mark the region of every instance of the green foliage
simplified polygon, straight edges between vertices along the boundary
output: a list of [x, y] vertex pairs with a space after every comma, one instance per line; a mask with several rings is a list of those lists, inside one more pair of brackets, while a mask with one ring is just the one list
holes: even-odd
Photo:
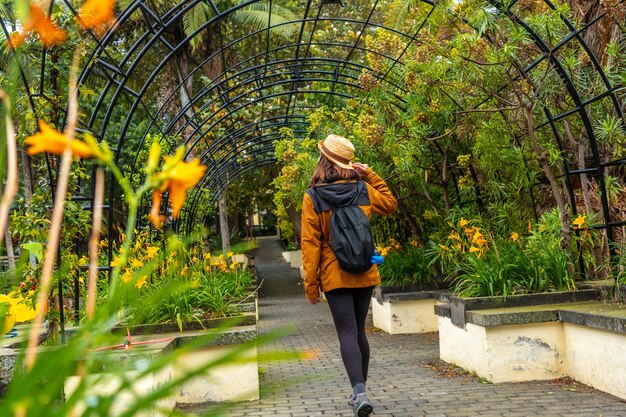
[[[433, 263], [454, 283], [454, 292], [464, 297], [492, 296], [557, 291], [575, 290], [576, 286], [573, 274], [570, 254], [562, 245], [560, 235], [560, 221], [557, 213], [554, 211], [543, 216], [534, 228], [526, 236], [514, 231], [509, 235], [495, 236], [481, 226], [481, 220], [467, 220], [463, 218], [451, 224], [451, 234], [440, 244], [431, 243], [429, 253], [433, 258]], [[589, 233], [578, 240], [582, 247], [586, 240], [591, 239], [591, 232], [586, 228], [581, 234]]]
[[426, 249], [415, 245], [411, 245], [406, 248], [390, 249], [385, 256], [384, 264], [377, 266], [381, 276], [382, 285], [421, 285], [430, 281], [433, 274], [430, 260], [427, 255]]
[[293, 240], [295, 236], [295, 230], [291, 219], [287, 212], [287, 207], [298, 212], [301, 211], [302, 198], [309, 185], [310, 178], [315, 168], [318, 155], [316, 140], [308, 138], [298, 138], [290, 129], [281, 129], [282, 138], [274, 143], [276, 156], [281, 168], [280, 174], [273, 180], [274, 190], [273, 201], [275, 205], [275, 213], [278, 219], [278, 225], [281, 231], [281, 236], [289, 240]]

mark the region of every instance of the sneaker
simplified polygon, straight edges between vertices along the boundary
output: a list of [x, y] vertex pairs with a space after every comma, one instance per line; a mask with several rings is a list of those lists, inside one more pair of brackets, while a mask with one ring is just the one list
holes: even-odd
[[[368, 417], [373, 412], [373, 408], [368, 398], [366, 393], [362, 393], [360, 394], [356, 394], [353, 405], [355, 417]], [[352, 402], [352, 396], [351, 399]]]
[[355, 393], [351, 393], [351, 394], [348, 401], [350, 405], [354, 407], [354, 406], [356, 403], [356, 398], [357, 398]]

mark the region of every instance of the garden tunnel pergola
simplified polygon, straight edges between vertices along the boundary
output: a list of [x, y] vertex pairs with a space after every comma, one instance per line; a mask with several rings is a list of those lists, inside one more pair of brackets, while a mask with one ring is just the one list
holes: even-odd
[[[281, 128], [289, 128], [297, 138], [309, 135], [307, 113], [321, 105], [341, 103], [360, 94], [359, 76], [369, 74], [396, 99], [395, 105], [401, 108], [404, 104], [400, 95], [404, 87], [398, 80], [402, 73], [406, 51], [420, 41], [420, 35], [437, 5], [432, 0], [421, 0], [412, 6], [420, 10], [421, 21], [409, 30], [387, 26], [378, 1], [339, 4], [339, 0], [302, 0], [292, 9], [289, 19], [276, 20], [277, 0], [228, 2], [213, 0], [182, 0], [178, 2], [135, 0], [120, 3], [116, 25], [101, 36], [89, 34], [85, 47], [89, 55], [80, 72], [81, 95], [92, 95], [91, 105], [82, 108], [79, 130], [88, 131], [111, 145], [117, 158], [129, 172], [140, 169], [142, 151], [146, 150], [153, 135], [181, 138], [166, 144], [170, 153], [182, 142], [186, 145], [188, 156], [197, 156], [207, 168], [204, 178], [189, 195], [178, 225], [181, 232], [190, 231], [195, 223], [203, 220], [202, 204], [215, 200], [228, 185], [249, 171], [275, 162], [273, 142], [282, 136]], [[623, 105], [626, 87], [608, 79], [592, 49], [585, 41], [585, 34], [601, 22], [603, 15], [596, 16], [580, 28], [563, 14], [560, 21], [567, 29], [567, 35], [558, 40], [545, 40], [527, 24], [517, 11], [520, 2], [514, 0], [505, 5], [492, 1], [489, 13], [505, 16], [524, 29], [533, 42], [535, 60], [521, 70], [528, 75], [547, 62], [556, 72], [572, 104], [565, 112], [544, 106], [545, 121], [537, 127], [553, 135], [556, 146], [561, 150], [570, 203], [575, 211], [575, 177], [582, 175], [593, 177], [599, 186], [601, 206], [597, 228], [606, 230], [609, 242], [626, 221], [612, 215], [605, 182], [607, 168], [624, 165], [626, 159], [602, 160], [598, 151], [598, 129], [589, 115], [589, 109], [600, 101], [608, 102], [616, 118], [624, 120]], [[559, 51], [573, 44], [584, 53], [602, 86], [602, 92], [589, 97], [581, 93], [562, 61]], [[570, 119], [582, 123], [588, 143], [587, 165], [582, 169], [571, 165], [564, 151], [560, 122]], [[366, 35], [383, 30], [401, 39], [402, 48], [382, 52], [367, 46]], [[42, 51], [41, 86], [28, 85], [27, 77], [23, 76], [24, 87], [32, 97], [46, 95], [45, 74], [51, 62], [48, 52]], [[268, 23], [254, 28], [238, 23], [238, 13], [249, 10], [265, 10]], [[180, 26], [202, 7], [207, 18], [190, 33], [180, 32]], [[175, 68], [178, 75], [175, 88], [165, 92], [161, 87], [168, 68]], [[319, 31], [352, 32], [351, 42], [318, 36]], [[365, 54], [373, 54], [386, 63], [383, 70], [375, 70], [366, 63]], [[200, 41], [206, 45], [200, 59], [189, 53], [188, 44]], [[76, 1], [56, 0], [58, 4], [76, 13]], [[108, 181], [109, 199], [115, 196], [113, 181]], [[556, 5], [549, 0], [543, 0], [547, 8], [556, 10]], [[486, 101], [478, 101], [474, 107], [484, 106]], [[112, 227], [112, 213], [109, 209], [109, 227]], [[181, 104], [171, 111], [173, 101]], [[36, 115], [35, 99], [30, 100]], [[280, 36], [285, 31], [292, 36]]]

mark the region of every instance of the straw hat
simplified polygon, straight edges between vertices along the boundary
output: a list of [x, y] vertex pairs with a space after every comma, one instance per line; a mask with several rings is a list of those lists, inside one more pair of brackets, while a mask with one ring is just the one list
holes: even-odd
[[318, 147], [321, 153], [338, 166], [345, 169], [354, 169], [352, 165], [351, 161], [354, 156], [355, 149], [352, 143], [347, 139], [338, 135], [330, 134], [325, 140], [318, 143]]

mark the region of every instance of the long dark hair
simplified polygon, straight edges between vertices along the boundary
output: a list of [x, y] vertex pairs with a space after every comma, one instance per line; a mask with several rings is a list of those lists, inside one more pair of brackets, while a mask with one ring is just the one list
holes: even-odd
[[357, 180], [361, 178], [355, 169], [347, 169], [340, 167], [325, 156], [321, 154], [316, 168], [310, 182], [310, 186], [313, 187], [319, 183], [331, 183], [340, 180]]

